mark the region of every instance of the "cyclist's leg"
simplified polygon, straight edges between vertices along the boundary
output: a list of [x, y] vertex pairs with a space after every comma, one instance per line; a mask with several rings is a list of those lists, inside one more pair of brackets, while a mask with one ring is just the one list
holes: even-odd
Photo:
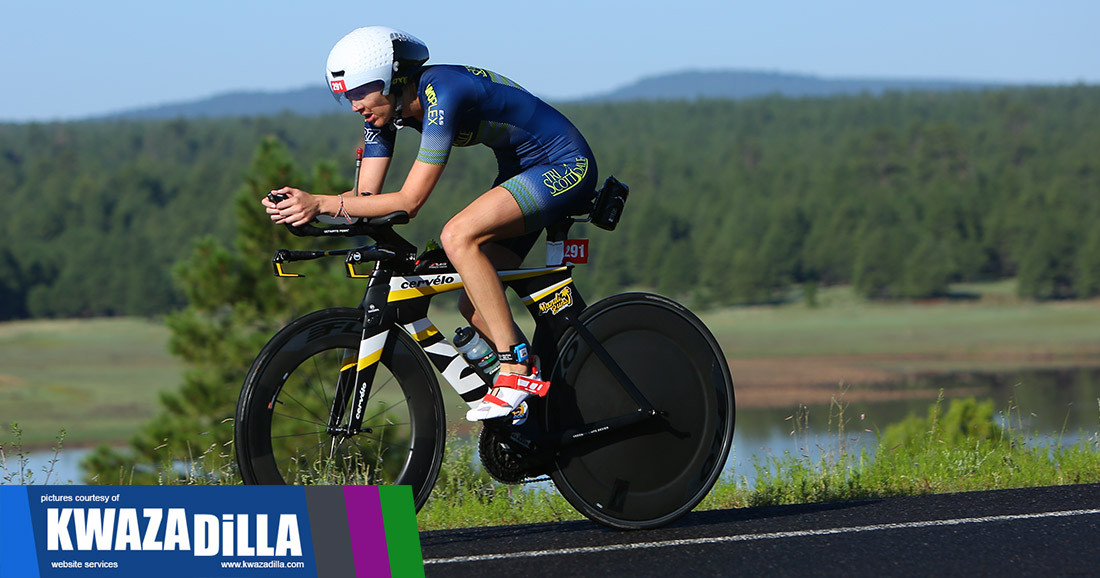
[[[484, 333], [501, 349], [520, 342], [494, 262], [488, 253], [492, 252], [499, 262], [509, 260], [502, 249], [491, 248], [490, 242], [519, 236], [525, 233], [523, 213], [509, 191], [501, 187], [494, 187], [457, 214], [446, 224], [441, 234], [441, 242], [457, 272], [461, 275], [466, 289], [466, 296], [476, 312], [469, 317], [478, 320]], [[502, 367], [502, 371], [515, 371], [519, 369], [510, 364]]]
[[[496, 270], [505, 270], [518, 268], [540, 232], [526, 234], [522, 236], [497, 242], [490, 242], [482, 245], [482, 249]], [[490, 333], [484, 320], [464, 291], [460, 296], [458, 305], [460, 314], [474, 327], [495, 347], [497, 346], [490, 337]], [[518, 327], [517, 334], [521, 334]]]
[[492, 393], [484, 398], [483, 403], [466, 414], [469, 420], [491, 419], [506, 415], [531, 394], [545, 395], [549, 382], [532, 377], [532, 364], [526, 357], [527, 348], [513, 348], [524, 342], [512, 318], [497, 271], [484, 248], [490, 242], [511, 239], [540, 230], [591, 200], [595, 189], [595, 168], [586, 157], [578, 156], [568, 162], [531, 167], [494, 187], [452, 218], [441, 233], [441, 242], [457, 272], [462, 276], [467, 295], [486, 333], [501, 355], [500, 375]]
[[[500, 282], [487, 243], [504, 241], [506, 247], [526, 253], [533, 241], [528, 235], [537, 232], [590, 202], [595, 190], [597, 175], [595, 163], [589, 156], [577, 155], [568, 161], [531, 167], [502, 181], [461, 211], [447, 223], [441, 235], [441, 241], [452, 263], [463, 279], [473, 312], [466, 310], [467, 318], [482, 323], [477, 326], [501, 351], [521, 342], [522, 337], [515, 326]], [[502, 363], [502, 372], [523, 371], [522, 365]]]

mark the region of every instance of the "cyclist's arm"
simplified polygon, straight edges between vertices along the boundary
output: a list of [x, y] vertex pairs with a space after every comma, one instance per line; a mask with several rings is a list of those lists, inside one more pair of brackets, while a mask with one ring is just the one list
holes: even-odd
[[344, 216], [340, 209], [341, 199], [348, 217], [372, 217], [385, 215], [397, 211], [406, 211], [411, 218], [419, 211], [439, 180], [445, 166], [415, 161], [403, 186], [399, 191], [387, 194], [352, 196], [348, 194], [338, 195], [314, 195], [288, 186], [271, 192], [288, 195], [288, 199], [281, 202], [277, 206], [265, 198], [262, 202], [271, 218], [276, 224], [304, 225], [320, 214], [337, 217]]
[[375, 128], [368, 123], [364, 123], [364, 137], [363, 158], [358, 177], [358, 190], [360, 194], [382, 192], [386, 175], [392, 159], [396, 137], [396, 131], [393, 127]]
[[[414, 162], [401, 189], [395, 192], [386, 194], [354, 197], [344, 196], [345, 210], [353, 217], [367, 217], [380, 216], [396, 211], [406, 211], [410, 217], [414, 217], [426, 201], [437, 183], [445, 166], [426, 163], [418, 160]], [[339, 212], [340, 197], [321, 197], [321, 213], [333, 215]]]
[[358, 194], [370, 194], [377, 193], [383, 190], [385, 178], [392, 159], [391, 157], [376, 157], [372, 158], [363, 158], [359, 171], [358, 186]]

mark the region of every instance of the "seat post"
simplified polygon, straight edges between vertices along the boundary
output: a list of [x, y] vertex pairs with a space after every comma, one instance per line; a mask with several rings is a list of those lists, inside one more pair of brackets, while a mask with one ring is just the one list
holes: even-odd
[[546, 251], [546, 266], [557, 266], [562, 264], [564, 260], [564, 241], [568, 239], [568, 232], [574, 222], [572, 218], [568, 218], [546, 228], [546, 238], [547, 242]]

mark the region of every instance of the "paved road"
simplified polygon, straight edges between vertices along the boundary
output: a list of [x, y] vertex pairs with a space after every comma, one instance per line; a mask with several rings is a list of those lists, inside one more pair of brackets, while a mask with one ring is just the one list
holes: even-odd
[[622, 532], [605, 529], [587, 521], [429, 532], [421, 534], [427, 577], [552, 576], [556, 578], [580, 576], [730, 576], [734, 575], [961, 576], [1100, 575], [1100, 484], [1095, 484], [807, 505], [755, 508], [693, 513], [672, 526], [647, 532]]

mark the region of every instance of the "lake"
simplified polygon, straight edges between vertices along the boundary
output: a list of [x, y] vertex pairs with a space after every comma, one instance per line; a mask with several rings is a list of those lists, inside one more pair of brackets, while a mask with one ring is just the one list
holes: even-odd
[[877, 444], [877, 434], [910, 415], [927, 416], [939, 390], [944, 390], [944, 412], [954, 398], [974, 397], [980, 400], [993, 400], [998, 425], [1026, 435], [1031, 443], [1073, 445], [1081, 434], [1091, 436], [1100, 432], [1100, 368], [1063, 369], [992, 373], [965, 373], [919, 378], [907, 383], [882, 386], [901, 393], [918, 394], [907, 400], [863, 402], [855, 394], [852, 402], [841, 396], [838, 405], [791, 406], [782, 408], [738, 410], [733, 450], [726, 468], [751, 482], [755, 477], [753, 461], [789, 453], [811, 457], [815, 462], [825, 452], [836, 453], [842, 441], [837, 434], [841, 407], [845, 434], [843, 441], [848, 449], [857, 452], [862, 448], [873, 454]]
[[[877, 434], [910, 415], [926, 416], [940, 388], [945, 392], [945, 407], [953, 398], [973, 396], [981, 400], [993, 399], [1000, 425], [1027, 435], [1032, 443], [1072, 445], [1083, 434], [1089, 437], [1100, 432], [1100, 368], [1027, 371], [997, 373], [965, 373], [915, 379], [910, 382], [881, 386], [901, 393], [918, 394], [916, 399], [862, 402], [856, 390], [840, 397], [845, 431], [844, 442], [853, 452], [863, 448], [873, 453], [877, 443]], [[781, 456], [785, 453], [807, 456], [816, 461], [825, 452], [837, 452], [841, 441], [838, 435], [838, 406], [821, 405], [742, 409], [737, 412], [733, 450], [727, 463], [727, 470], [751, 483], [755, 478], [754, 459], [763, 463], [768, 456]], [[84, 449], [66, 449], [59, 455], [50, 478], [51, 483], [79, 483], [82, 477], [78, 464], [90, 450]], [[53, 452], [39, 451], [27, 455], [38, 484], [45, 480], [43, 469], [53, 457]], [[15, 467], [14, 456], [8, 455], [8, 469]], [[845, 400], [850, 393], [852, 401]]]

